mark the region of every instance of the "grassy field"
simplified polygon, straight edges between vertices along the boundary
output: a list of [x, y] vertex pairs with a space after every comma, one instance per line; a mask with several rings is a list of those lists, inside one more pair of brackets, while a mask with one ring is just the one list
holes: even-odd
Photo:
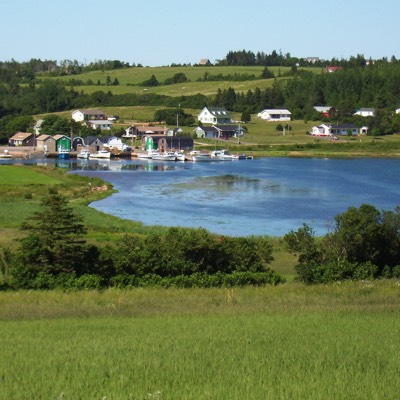
[[[197, 399], [397, 399], [400, 388], [398, 373], [400, 290], [399, 282], [394, 280], [346, 282], [329, 285], [306, 286], [293, 281], [276, 287], [219, 289], [148, 289], [89, 291], [34, 291], [0, 292], [0, 398], [13, 400], [28, 399]], [[92, 187], [102, 185], [102, 181], [66, 174], [64, 170], [11, 166], [0, 166], [0, 213], [3, 218], [0, 234], [0, 245], [9, 245], [22, 233], [18, 229], [20, 222], [37, 208], [41, 197], [51, 186], [71, 198], [71, 203], [84, 217], [91, 241], [116, 242], [127, 232], [148, 232], [150, 228], [100, 213], [85, 205], [106, 193], [93, 192]], [[271, 266], [276, 270], [292, 278], [295, 259], [288, 255], [279, 238], [272, 238], [276, 260]]]
[[[212, 81], [200, 82], [199, 79], [204, 79], [204, 74], [217, 75], [221, 74], [225, 76], [237, 74], [242, 74], [253, 75], [257, 78], [261, 75], [264, 67], [253, 66], [255, 67], [156, 67], [132, 68], [108, 71], [95, 71], [72, 76], [65, 76], [54, 78], [43, 78], [46, 79], [57, 79], [67, 82], [73, 79], [80, 80], [86, 82], [90, 80], [96, 84], [93, 85], [76, 86], [76, 89], [85, 93], [92, 93], [99, 90], [106, 91], [110, 91], [114, 94], [137, 93], [151, 93], [170, 96], [180, 96], [184, 95], [188, 96], [201, 93], [207, 96], [216, 94], [218, 89], [227, 89], [231, 87], [239, 92], [257, 88], [263, 89], [270, 87], [273, 83], [274, 79], [256, 79], [241, 82], [231, 81]], [[182, 73], [186, 75], [188, 82], [170, 85], [162, 85], [155, 87], [144, 87], [139, 85], [154, 75], [159, 83], [163, 83], [166, 79], [171, 78], [177, 73]], [[285, 79], [279, 76], [290, 71], [290, 67], [269, 67], [277, 79]], [[111, 81], [118, 80], [119, 85], [115, 86], [105, 86], [106, 78], [110, 77]], [[321, 68], [303, 68], [316, 73], [321, 73]], [[102, 86], [96, 85], [99, 80]]]
[[163, 290], [138, 289], [129, 291], [109, 290], [102, 292], [34, 292], [0, 293], [0, 324], [2, 335], [0, 350], [0, 397], [6, 399], [276, 399], [397, 399], [400, 386], [398, 379], [398, 353], [400, 349], [399, 286], [394, 280], [307, 287], [293, 283], [276, 287], [231, 289]]

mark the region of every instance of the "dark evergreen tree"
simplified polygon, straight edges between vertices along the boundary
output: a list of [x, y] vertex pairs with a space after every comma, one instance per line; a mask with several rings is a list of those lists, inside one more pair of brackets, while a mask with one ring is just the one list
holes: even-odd
[[23, 265], [30, 270], [33, 274], [41, 272], [56, 275], [62, 273], [82, 273], [85, 269], [83, 264], [86, 257], [86, 241], [85, 237], [86, 231], [81, 217], [74, 212], [73, 208], [69, 206], [68, 201], [65, 197], [57, 193], [52, 192], [41, 200], [41, 210], [34, 213], [32, 217], [25, 221], [21, 228], [28, 233], [21, 241], [21, 245], [20, 254]]

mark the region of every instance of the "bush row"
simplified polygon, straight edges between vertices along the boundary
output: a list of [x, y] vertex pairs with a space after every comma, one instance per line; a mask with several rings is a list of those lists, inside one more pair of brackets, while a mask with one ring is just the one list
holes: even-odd
[[[224, 287], [234, 287], [250, 285], [255, 286], [276, 285], [285, 282], [285, 279], [276, 272], [270, 270], [265, 272], [236, 272], [229, 274], [219, 272], [215, 274], [210, 275], [203, 273], [195, 273], [191, 275], [182, 275], [171, 277], [164, 277], [154, 274], [148, 274], [141, 277], [127, 274], [117, 275], [108, 280], [98, 275], [92, 274], [88, 274], [77, 276], [74, 274], [67, 274], [53, 275], [48, 273], [40, 272], [28, 282], [24, 282], [23, 288], [35, 290], [50, 290], [54, 289], [73, 290], [83, 290], [102, 289], [110, 287], [121, 288], [155, 287], [170, 288], [201, 288]], [[11, 278], [6, 282], [0, 283], [0, 290], [6, 290], [21, 289], [19, 282]]]

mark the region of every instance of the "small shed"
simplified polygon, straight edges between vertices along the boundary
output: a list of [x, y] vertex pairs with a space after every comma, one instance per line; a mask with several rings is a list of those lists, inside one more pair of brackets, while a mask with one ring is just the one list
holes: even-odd
[[44, 148], [45, 140], [52, 136], [45, 134], [41, 134], [43, 135], [38, 136], [36, 140], [36, 148], [41, 151], [45, 151]]
[[84, 142], [85, 146], [87, 146], [91, 152], [96, 152], [104, 149], [104, 145], [103, 143], [98, 137], [94, 136], [89, 136], [85, 138]]
[[55, 153], [56, 151], [56, 141], [52, 136], [48, 136], [43, 142], [43, 151], [49, 153]]
[[34, 146], [35, 144], [35, 136], [33, 133], [23, 132], [18, 132], [9, 139], [9, 144], [12, 146]]
[[56, 142], [56, 151], [69, 150], [71, 149], [71, 140], [68, 136], [60, 134], [58, 134], [53, 137]]
[[72, 140], [72, 148], [74, 151], [78, 151], [83, 147], [85, 146], [84, 141], [85, 140], [81, 137], [74, 137]]

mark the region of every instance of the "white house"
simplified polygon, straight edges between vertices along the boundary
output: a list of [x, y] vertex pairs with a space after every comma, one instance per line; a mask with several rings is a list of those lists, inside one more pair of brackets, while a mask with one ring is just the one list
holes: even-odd
[[196, 134], [198, 138], [218, 138], [219, 133], [217, 129], [213, 126], [199, 126], [194, 129], [194, 133]]
[[314, 136], [332, 136], [331, 129], [330, 125], [323, 124], [321, 125], [312, 127], [310, 134]]
[[92, 110], [88, 109], [86, 110], [76, 110], [72, 112], [72, 119], [77, 122], [80, 122], [92, 120], [101, 120], [106, 119], [106, 115], [103, 111], [99, 110]]
[[395, 110], [396, 114], [400, 114], [400, 108], [398, 108]]
[[230, 113], [224, 108], [220, 107], [204, 107], [202, 111], [198, 114], [198, 121], [199, 121], [203, 123], [218, 124], [224, 124], [231, 123], [232, 121], [232, 117]]
[[375, 113], [375, 109], [373, 108], [361, 108], [355, 112], [354, 115], [358, 115], [364, 117], [373, 117]]
[[257, 114], [259, 115], [258, 116], [263, 119], [267, 121], [273, 122], [276, 121], [276, 122], [283, 121], [290, 121], [291, 119], [291, 113], [289, 110], [285, 109], [265, 109]]
[[361, 130], [352, 124], [324, 124], [313, 127], [310, 133], [311, 135], [316, 136], [332, 137], [336, 135], [348, 135], [350, 132], [352, 135], [365, 134], [369, 129], [366, 127], [361, 128]]
[[98, 128], [102, 130], [111, 130], [111, 128], [113, 125], [114, 124], [110, 121], [106, 120], [90, 120], [86, 122], [92, 129], [96, 129]]
[[110, 149], [116, 149], [120, 151], [123, 151], [126, 146], [124, 146], [124, 144], [120, 138], [113, 136], [102, 136], [104, 137], [100, 137], [100, 139], [102, 142], [104, 147], [106, 147]]

